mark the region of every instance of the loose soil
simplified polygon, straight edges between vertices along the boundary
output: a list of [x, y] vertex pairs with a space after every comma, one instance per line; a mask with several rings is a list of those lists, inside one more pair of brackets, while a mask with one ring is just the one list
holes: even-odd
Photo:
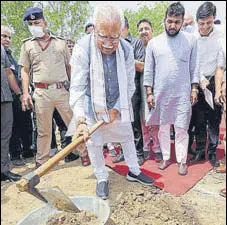
[[[226, 174], [218, 174], [214, 171], [210, 171], [198, 184], [181, 197], [174, 196], [153, 187], [147, 187], [140, 184], [126, 181], [125, 177], [118, 174], [109, 169], [109, 177], [110, 197], [108, 201], [111, 209], [111, 215], [109, 220], [106, 225], [226, 225], [226, 199], [218, 194], [220, 190], [226, 186]], [[93, 174], [91, 166], [83, 167], [79, 158], [78, 160], [68, 163], [62, 161], [47, 174], [41, 178], [37, 188], [43, 188], [57, 186], [68, 196], [95, 196], [96, 180]], [[16, 225], [18, 221], [35, 209], [41, 207], [44, 203], [28, 193], [19, 191], [14, 183], [6, 182], [1, 182], [1, 225]], [[27, 165], [23, 167], [16, 167], [11, 171], [24, 175], [34, 170], [34, 159], [26, 159]], [[84, 222], [79, 225], [84, 225]]]
[[46, 222], [42, 225], [82, 225], [80, 224], [87, 225], [100, 225], [101, 223], [93, 213], [86, 211], [82, 211], [80, 212], [75, 213], [69, 212], [64, 212], [56, 214], [48, 218]]

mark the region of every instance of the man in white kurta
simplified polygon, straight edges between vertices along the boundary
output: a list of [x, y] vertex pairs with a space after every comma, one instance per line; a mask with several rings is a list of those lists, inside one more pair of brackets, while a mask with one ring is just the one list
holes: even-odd
[[165, 169], [171, 164], [170, 159], [170, 125], [173, 124], [176, 132], [175, 141], [176, 157], [178, 165], [178, 173], [181, 175], [187, 175], [187, 169], [186, 161], [187, 157], [188, 135], [187, 131], [189, 126], [191, 114], [191, 104], [195, 103], [197, 98], [199, 75], [197, 68], [197, 60], [196, 53], [197, 51], [195, 38], [190, 34], [180, 31], [183, 22], [184, 12], [184, 7], [179, 3], [172, 3], [167, 10], [165, 20], [165, 27], [166, 31], [149, 42], [146, 53], [144, 72], [144, 86], [146, 87], [147, 101], [150, 111], [147, 120], [147, 125], [160, 125], [159, 136], [160, 145], [163, 156], [163, 160], [159, 165], [159, 169]]
[[70, 104], [73, 110], [74, 117], [69, 127], [68, 134], [76, 131], [75, 135], [82, 134], [85, 139], [88, 135], [88, 129], [100, 120], [104, 120], [106, 124], [97, 130], [86, 143], [91, 161], [97, 181], [96, 192], [97, 196], [104, 199], [108, 198], [109, 193], [108, 182], [108, 173], [105, 167], [105, 163], [102, 149], [104, 144], [110, 142], [119, 142], [121, 143], [126, 163], [130, 169], [127, 175], [127, 180], [134, 181], [149, 185], [153, 184], [154, 180], [141, 172], [138, 164], [131, 123], [133, 116], [132, 112], [131, 99], [135, 89], [134, 79], [135, 71], [135, 64], [132, 47], [125, 40], [120, 39], [121, 31], [124, 26], [124, 17], [122, 11], [110, 5], [102, 5], [95, 9], [93, 21], [95, 26], [94, 32], [84, 38], [75, 45], [70, 63], [72, 68], [70, 92]]

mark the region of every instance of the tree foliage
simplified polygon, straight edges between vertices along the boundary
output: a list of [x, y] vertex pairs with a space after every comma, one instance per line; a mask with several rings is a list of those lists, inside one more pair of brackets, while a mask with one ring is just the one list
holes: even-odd
[[48, 24], [48, 29], [59, 35], [64, 37], [71, 38], [74, 40], [78, 38], [82, 32], [83, 34], [84, 32], [85, 21], [86, 22], [89, 15], [90, 6], [88, 1], [1, 1], [1, 23], [12, 28], [13, 32], [12, 39], [12, 49], [16, 57], [20, 57], [19, 56], [22, 40], [30, 36], [30, 33], [25, 25], [22, 20], [24, 14], [29, 7], [40, 7], [43, 9], [45, 18]]
[[144, 1], [140, 3], [140, 7], [138, 11], [126, 10], [124, 12], [125, 16], [128, 18], [129, 24], [129, 29], [132, 36], [137, 37], [138, 35], [137, 24], [141, 19], [145, 18], [149, 19], [152, 23], [152, 24], [154, 31], [153, 36], [156, 36], [163, 32], [164, 27], [163, 25], [163, 21], [165, 14], [166, 10], [170, 3], [169, 1], [161, 1], [153, 2], [153, 5], [146, 4], [146, 1]]
[[66, 37], [66, 36], [71, 38], [76, 39], [80, 33], [84, 32], [84, 26], [88, 16], [89, 16], [89, 9], [90, 9], [88, 1], [48, 1], [48, 4], [44, 8], [44, 12], [46, 19], [48, 22], [48, 26], [50, 30], [62, 36]]
[[32, 1], [2, 1], [1, 4], [1, 24], [7, 26], [11, 28], [13, 32], [12, 37], [12, 41], [13, 45], [12, 46], [12, 50], [14, 51], [14, 55], [18, 57], [20, 51], [22, 40], [28, 37], [29, 37], [30, 33], [29, 32], [24, 25], [23, 21], [22, 20], [24, 13], [27, 9], [27, 8], [32, 6], [33, 5]]

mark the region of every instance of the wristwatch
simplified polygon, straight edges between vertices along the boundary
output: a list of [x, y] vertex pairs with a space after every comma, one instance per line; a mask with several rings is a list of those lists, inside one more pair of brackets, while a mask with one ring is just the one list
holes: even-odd
[[16, 95], [17, 99], [21, 99], [20, 98], [22, 94], [23, 93], [19, 93], [17, 94]]

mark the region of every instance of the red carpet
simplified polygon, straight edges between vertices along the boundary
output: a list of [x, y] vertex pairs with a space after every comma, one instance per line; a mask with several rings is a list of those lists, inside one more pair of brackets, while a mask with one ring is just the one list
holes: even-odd
[[[155, 181], [155, 186], [165, 190], [165, 191], [177, 196], [181, 196], [187, 192], [191, 188], [210, 171], [212, 167], [208, 161], [204, 161], [199, 164], [193, 165], [188, 166], [188, 173], [186, 176], [182, 176], [178, 175], [178, 167], [176, 161], [174, 149], [174, 143], [172, 143], [172, 155], [171, 159], [173, 163], [167, 168], [163, 171], [158, 169], [158, 163], [154, 159], [152, 153], [151, 159], [146, 161], [141, 168], [144, 173], [154, 178], [156, 182]], [[114, 158], [105, 153], [106, 161], [106, 165], [115, 171], [122, 175], [126, 175], [128, 171], [128, 167], [126, 166], [124, 162], [113, 164], [112, 161]], [[222, 159], [224, 156], [224, 144], [219, 144], [217, 154], [218, 159]], [[221, 132], [220, 137], [222, 141], [223, 136], [226, 131], [225, 127], [225, 123], [221, 123]], [[191, 155], [188, 156], [191, 157]]]

